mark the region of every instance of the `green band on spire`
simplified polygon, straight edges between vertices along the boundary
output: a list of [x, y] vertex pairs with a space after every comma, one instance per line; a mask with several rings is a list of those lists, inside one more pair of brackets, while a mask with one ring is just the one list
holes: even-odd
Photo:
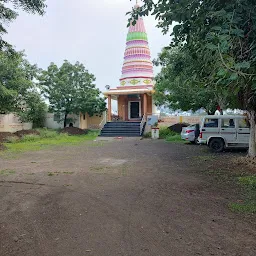
[[143, 40], [148, 41], [148, 38], [146, 33], [142, 32], [132, 32], [128, 33], [127, 37], [127, 41], [139, 40]]

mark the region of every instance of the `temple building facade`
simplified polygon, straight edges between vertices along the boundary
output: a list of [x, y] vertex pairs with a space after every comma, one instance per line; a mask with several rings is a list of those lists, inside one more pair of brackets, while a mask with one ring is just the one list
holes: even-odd
[[[124, 56], [124, 60], [122, 69], [122, 73], [119, 84], [116, 88], [112, 88], [103, 93], [108, 99], [108, 121], [114, 121], [112, 118], [112, 100], [116, 100], [118, 108], [118, 121], [138, 121], [152, 114], [157, 112], [156, 107], [153, 101], [152, 96], [154, 88], [154, 82], [153, 67], [148, 40], [143, 18], [140, 16], [135, 25], [130, 25], [126, 41], [126, 46]], [[138, 8], [137, 3], [134, 8]]]

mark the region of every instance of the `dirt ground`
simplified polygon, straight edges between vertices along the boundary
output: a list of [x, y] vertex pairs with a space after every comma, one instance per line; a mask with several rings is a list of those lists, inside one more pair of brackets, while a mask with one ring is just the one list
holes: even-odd
[[[240, 156], [240, 153], [227, 153], [216, 157], [208, 153], [206, 147], [169, 143], [162, 141], [132, 139], [99, 141], [76, 146], [68, 146], [0, 158], [0, 256], [83, 256], [87, 255], [100, 256], [114, 256], [118, 255], [129, 256], [186, 256], [201, 255], [256, 256], [256, 223], [255, 216], [235, 213], [229, 210], [228, 203], [237, 200], [238, 187], [216, 178], [214, 172], [226, 164], [228, 159]], [[221, 161], [221, 165], [213, 164]], [[205, 173], [206, 168], [210, 173]]]

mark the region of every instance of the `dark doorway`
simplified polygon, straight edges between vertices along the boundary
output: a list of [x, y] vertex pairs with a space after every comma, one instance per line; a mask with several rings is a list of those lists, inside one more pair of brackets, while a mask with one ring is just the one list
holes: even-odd
[[140, 118], [140, 106], [139, 102], [130, 102], [130, 117], [131, 119], [136, 118]]

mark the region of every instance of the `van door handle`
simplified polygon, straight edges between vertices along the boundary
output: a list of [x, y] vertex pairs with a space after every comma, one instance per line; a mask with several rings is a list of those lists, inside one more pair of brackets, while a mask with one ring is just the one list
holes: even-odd
[[225, 131], [225, 129], [221, 129], [224, 131]]
[[205, 131], [205, 129], [202, 129], [202, 131]]

